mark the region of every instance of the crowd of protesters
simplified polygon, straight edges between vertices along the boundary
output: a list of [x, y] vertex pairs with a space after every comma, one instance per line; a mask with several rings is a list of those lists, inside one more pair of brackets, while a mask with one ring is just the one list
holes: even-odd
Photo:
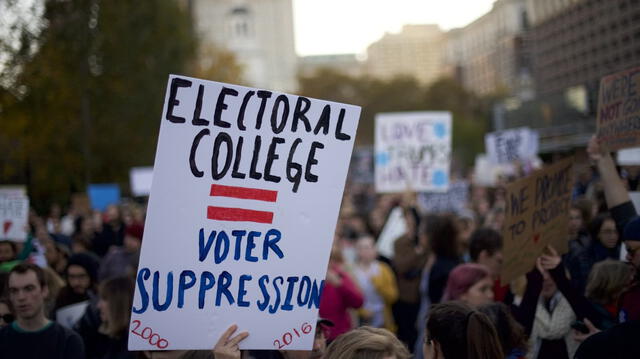
[[[336, 358], [444, 358], [448, 359], [549, 358], [640, 358], [640, 345], [632, 340], [640, 337], [640, 221], [628, 193], [638, 190], [638, 168], [619, 168], [594, 138], [589, 145], [590, 173], [577, 176], [566, 237], [569, 251], [560, 256], [554, 247], [548, 247], [527, 275], [505, 286], [500, 281], [503, 259], [501, 234], [505, 210], [505, 189], [473, 186], [466, 211], [454, 213], [425, 213], [410, 195], [377, 195], [370, 185], [347, 183], [323, 290], [313, 351], [239, 351], [239, 343], [251, 333], [237, 331], [236, 325], [229, 328], [209, 351], [128, 352], [127, 342], [136, 271], [145, 220], [145, 205], [132, 202], [108, 207], [104, 212], [70, 209], [64, 215], [59, 206], [53, 206], [47, 215], [30, 214], [29, 238], [24, 242], [0, 241], [0, 358]], [[376, 243], [393, 208], [402, 208], [406, 232], [393, 242], [393, 256], [381, 256]], [[61, 317], [67, 308], [82, 305], [82, 312], [69, 323]]]

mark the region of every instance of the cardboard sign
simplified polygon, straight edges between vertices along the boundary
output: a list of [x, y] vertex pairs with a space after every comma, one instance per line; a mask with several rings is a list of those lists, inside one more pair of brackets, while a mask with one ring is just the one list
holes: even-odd
[[465, 181], [457, 181], [451, 183], [447, 192], [443, 193], [422, 193], [418, 194], [418, 204], [424, 213], [460, 213], [466, 209], [469, 195], [469, 183]]
[[490, 160], [494, 163], [501, 164], [511, 163], [515, 161], [524, 161], [533, 158], [537, 155], [539, 146], [539, 136], [537, 132], [525, 127], [489, 133], [485, 135], [485, 147]]
[[623, 148], [640, 146], [640, 67], [631, 69], [601, 78], [600, 86], [597, 119], [597, 135], [600, 141], [607, 144], [609, 150], [614, 151]]
[[29, 200], [23, 187], [17, 186], [0, 187], [0, 240], [10, 240], [20, 242], [27, 240], [28, 219], [29, 209]]
[[131, 350], [211, 349], [225, 330], [233, 324], [251, 335], [241, 343], [241, 349], [311, 350], [319, 303], [360, 112], [359, 107], [273, 92], [173, 75], [169, 78], [162, 118], [132, 311], [129, 344]]
[[566, 253], [568, 249], [568, 217], [571, 201], [573, 182], [573, 158], [567, 158], [533, 173], [532, 175], [509, 184], [506, 188], [506, 203], [505, 220], [503, 232], [504, 241], [503, 254], [504, 259], [501, 275], [501, 280], [504, 286], [519, 276], [524, 274], [534, 267], [536, 259], [549, 243], [561, 254]]
[[153, 174], [153, 167], [137, 167], [130, 169], [130, 183], [132, 194], [137, 197], [146, 196], [150, 194], [152, 184]]
[[61, 308], [56, 311], [56, 322], [66, 327], [67, 328], [72, 329], [78, 321], [84, 314], [86, 309], [89, 305], [89, 300], [85, 301], [66, 306]]
[[91, 204], [92, 208], [101, 211], [105, 211], [108, 206], [114, 204], [118, 204], [120, 201], [120, 187], [116, 184], [91, 184], [87, 187], [87, 191]]
[[385, 113], [376, 115], [375, 122], [375, 184], [377, 192], [404, 192], [408, 190], [420, 192], [443, 192], [448, 189], [451, 146], [451, 124], [452, 118], [450, 112], [406, 112], [404, 113]]

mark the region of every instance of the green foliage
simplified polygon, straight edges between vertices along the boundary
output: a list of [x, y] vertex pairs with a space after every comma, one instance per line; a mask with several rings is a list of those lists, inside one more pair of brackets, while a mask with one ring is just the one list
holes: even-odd
[[[166, 84], [169, 73], [190, 74], [198, 71], [195, 60], [198, 45], [189, 14], [177, 0], [149, 1], [46, 0], [41, 23], [43, 30], [36, 36], [17, 48], [36, 48], [34, 56], [20, 56], [20, 51], [3, 53], [19, 71], [0, 85], [0, 179], [1, 183], [26, 184], [33, 202], [41, 208], [52, 202], [66, 203], [71, 193], [84, 191], [87, 183], [118, 182], [126, 192], [130, 166], [152, 165], [155, 151]], [[224, 63], [233, 70], [224, 74], [225, 81], [240, 73], [229, 54], [223, 56]], [[208, 69], [207, 77], [216, 77], [215, 71]]]
[[331, 69], [322, 69], [313, 75], [300, 77], [300, 93], [306, 96], [331, 100], [362, 106], [362, 113], [355, 142], [360, 145], [372, 144], [374, 136], [374, 118], [377, 113], [386, 112], [419, 111], [451, 111], [453, 116], [453, 150], [455, 162], [467, 166], [472, 165], [476, 154], [484, 150], [484, 135], [488, 127], [490, 112], [490, 101], [480, 98], [468, 92], [452, 79], [442, 79], [425, 88], [411, 77], [398, 77], [385, 81], [365, 76], [361, 77], [351, 77]]

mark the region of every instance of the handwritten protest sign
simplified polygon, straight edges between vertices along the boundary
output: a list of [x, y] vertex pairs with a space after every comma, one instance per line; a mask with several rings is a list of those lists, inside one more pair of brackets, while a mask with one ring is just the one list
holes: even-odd
[[570, 207], [573, 182], [573, 175], [572, 170], [573, 158], [567, 158], [533, 173], [529, 176], [509, 184], [506, 188], [506, 215], [503, 232], [504, 242], [503, 252], [504, 260], [501, 275], [501, 283], [505, 285], [534, 267], [536, 258], [540, 255], [546, 246], [550, 244], [561, 254], [566, 253], [568, 237], [568, 215]]
[[640, 145], [640, 66], [608, 76], [602, 78], [600, 84], [597, 118], [597, 135], [600, 141], [606, 144], [609, 150], [616, 150], [629, 147], [635, 147]]
[[450, 184], [447, 192], [443, 193], [418, 193], [418, 204], [424, 213], [455, 213], [459, 214], [465, 210], [468, 201], [469, 193], [469, 183], [465, 181], [455, 181]]
[[233, 323], [251, 335], [240, 344], [242, 349], [312, 349], [318, 308], [360, 111], [359, 107], [280, 93], [172, 75], [169, 80], [161, 124], [132, 312], [129, 345], [132, 350], [210, 349], [224, 331]]
[[19, 186], [7, 186], [0, 188], [0, 240], [25, 241], [27, 238], [28, 215], [29, 209], [29, 200], [23, 187]]
[[537, 155], [539, 146], [539, 136], [537, 132], [528, 128], [524, 127], [489, 133], [485, 135], [485, 145], [489, 158], [493, 163], [502, 164], [511, 163], [515, 161], [522, 161], [530, 159]]
[[376, 115], [375, 122], [375, 186], [377, 192], [403, 192], [407, 189], [422, 192], [442, 192], [448, 189], [451, 145], [451, 114], [447, 112], [406, 112], [402, 113], [385, 113]]

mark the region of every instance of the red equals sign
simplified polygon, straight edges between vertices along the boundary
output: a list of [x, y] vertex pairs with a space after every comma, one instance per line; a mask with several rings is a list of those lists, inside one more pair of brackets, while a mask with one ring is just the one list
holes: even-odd
[[[241, 221], [272, 224], [274, 212], [251, 210], [252, 209], [207, 206], [207, 218], [212, 220], [229, 221]], [[224, 197], [272, 202], [277, 202], [277, 191], [260, 189], [211, 184], [210, 197]]]

